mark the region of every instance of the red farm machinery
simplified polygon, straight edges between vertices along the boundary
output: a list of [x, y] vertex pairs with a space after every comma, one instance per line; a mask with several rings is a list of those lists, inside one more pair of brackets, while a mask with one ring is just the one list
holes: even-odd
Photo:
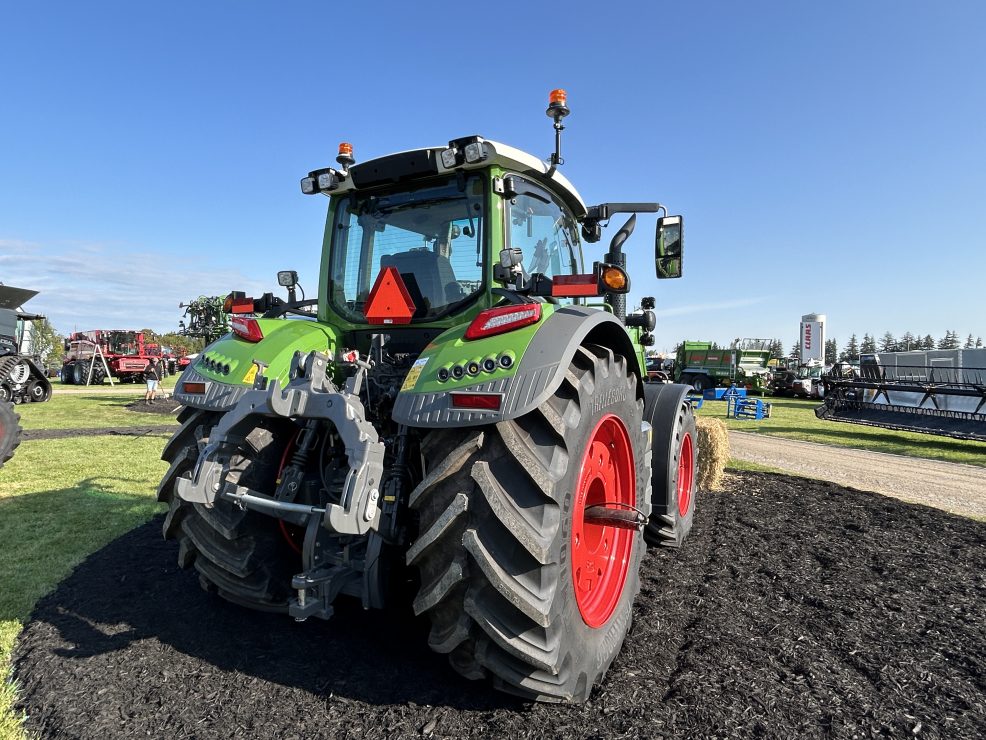
[[143, 378], [143, 373], [152, 356], [160, 359], [165, 370], [171, 374], [184, 366], [171, 349], [157, 344], [145, 343], [145, 333], [128, 330], [97, 330], [73, 333], [66, 339], [61, 379], [64, 384], [87, 385], [101, 385], [108, 376], [122, 382], [140, 382]]

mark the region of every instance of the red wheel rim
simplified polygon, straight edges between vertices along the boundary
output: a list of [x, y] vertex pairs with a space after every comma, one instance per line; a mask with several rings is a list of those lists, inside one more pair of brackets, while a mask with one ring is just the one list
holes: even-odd
[[601, 419], [591, 433], [583, 457], [575, 491], [571, 545], [572, 553], [572, 574], [577, 604], [584, 622], [595, 629], [606, 623], [617, 606], [627, 578], [637, 531], [586, 522], [585, 511], [588, 506], [617, 503], [632, 507], [636, 506], [634, 457], [629, 435], [624, 424], [616, 415], [608, 414]]
[[690, 508], [692, 496], [694, 473], [694, 466], [692, 437], [690, 433], [686, 433], [683, 438], [679, 458], [677, 482], [677, 494], [678, 510], [680, 518], [686, 516]]
[[[287, 543], [297, 554], [302, 555], [302, 545], [304, 541], [304, 529], [293, 525], [287, 525], [283, 519], [278, 519], [278, 524], [282, 535]], [[276, 483], [280, 482], [281, 475], [286, 464], [289, 456], [300, 434], [300, 428], [294, 434], [286, 446], [282, 455], [278, 468], [276, 476]]]

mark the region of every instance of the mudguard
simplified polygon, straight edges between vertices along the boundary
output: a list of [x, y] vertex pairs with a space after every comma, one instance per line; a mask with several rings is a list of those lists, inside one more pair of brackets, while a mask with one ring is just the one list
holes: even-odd
[[[590, 343], [602, 345], [627, 358], [629, 368], [638, 378], [638, 399], [643, 397], [640, 362], [635, 348], [623, 324], [607, 311], [580, 306], [557, 307], [526, 337], [522, 330], [506, 333], [485, 341], [497, 340], [500, 344], [516, 346], [519, 360], [510, 374], [498, 373], [490, 379], [476, 383], [460, 382], [443, 387], [432, 380], [447, 353], [442, 351], [445, 344], [454, 342], [461, 347], [462, 328], [449, 330], [424, 351], [418, 361], [418, 373], [398, 396], [392, 414], [395, 421], [409, 426], [431, 428], [477, 426], [522, 417], [552, 396], [560, 385], [579, 346]], [[496, 395], [501, 399], [499, 410], [453, 408], [452, 398], [455, 393]]]
[[652, 455], [652, 518], [668, 513], [670, 492], [668, 489], [669, 467], [672, 456], [671, 446], [674, 440], [674, 431], [678, 410], [682, 403], [687, 403], [687, 396], [692, 390], [691, 386], [679, 384], [649, 384], [645, 387], [643, 420], [651, 425], [653, 434]]
[[[196, 408], [215, 411], [224, 411], [234, 406], [241, 397], [252, 388], [258, 371], [257, 361], [264, 366], [263, 374], [269, 381], [278, 380], [282, 388], [288, 384], [292, 359], [297, 351], [304, 355], [314, 351], [333, 356], [337, 349], [337, 338], [331, 327], [316, 322], [296, 319], [259, 319], [258, 323], [264, 337], [260, 342], [250, 342], [230, 333], [207, 346], [196, 360], [185, 369], [175, 386], [174, 397], [179, 403]], [[184, 383], [203, 383], [204, 393], [184, 393]]]

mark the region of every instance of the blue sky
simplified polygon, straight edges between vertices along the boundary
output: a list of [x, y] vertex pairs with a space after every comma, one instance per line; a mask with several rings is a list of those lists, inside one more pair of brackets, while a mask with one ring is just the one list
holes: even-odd
[[[544, 111], [550, 88], [565, 87], [572, 110], [563, 142], [564, 171], [588, 201], [658, 200], [686, 218], [685, 278], [659, 282], [652, 275], [653, 218], [641, 217], [628, 247], [634, 301], [647, 294], [657, 298], [659, 350], [686, 338], [724, 341], [743, 336], [779, 337], [791, 345], [802, 313], [827, 313], [829, 334], [843, 343], [852, 332], [986, 335], [982, 264], [986, 249], [986, 63], [982, 45], [986, 5], [980, 2], [678, 3], [541, 4], [532, 2], [469, 6], [458, 3], [263, 3], [229, 2], [7, 4], [0, 17], [0, 282], [43, 290], [29, 308], [48, 313], [59, 331], [100, 327], [175, 329], [181, 300], [235, 289], [274, 290], [276, 269], [296, 268], [309, 292], [316, 284], [325, 199], [301, 196], [297, 180], [312, 168], [332, 164], [337, 141], [352, 141], [358, 160], [478, 133], [546, 157], [553, 135]], [[603, 254], [612, 226], [602, 243], [587, 247], [588, 260]]]

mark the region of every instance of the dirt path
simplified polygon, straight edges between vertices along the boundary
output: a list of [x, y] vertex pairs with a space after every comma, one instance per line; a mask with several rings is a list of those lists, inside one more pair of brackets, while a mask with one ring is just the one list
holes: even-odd
[[731, 454], [734, 458], [864, 490], [872, 491], [907, 501], [932, 506], [957, 514], [986, 520], [986, 468], [827, 445], [743, 432], [730, 431]]

